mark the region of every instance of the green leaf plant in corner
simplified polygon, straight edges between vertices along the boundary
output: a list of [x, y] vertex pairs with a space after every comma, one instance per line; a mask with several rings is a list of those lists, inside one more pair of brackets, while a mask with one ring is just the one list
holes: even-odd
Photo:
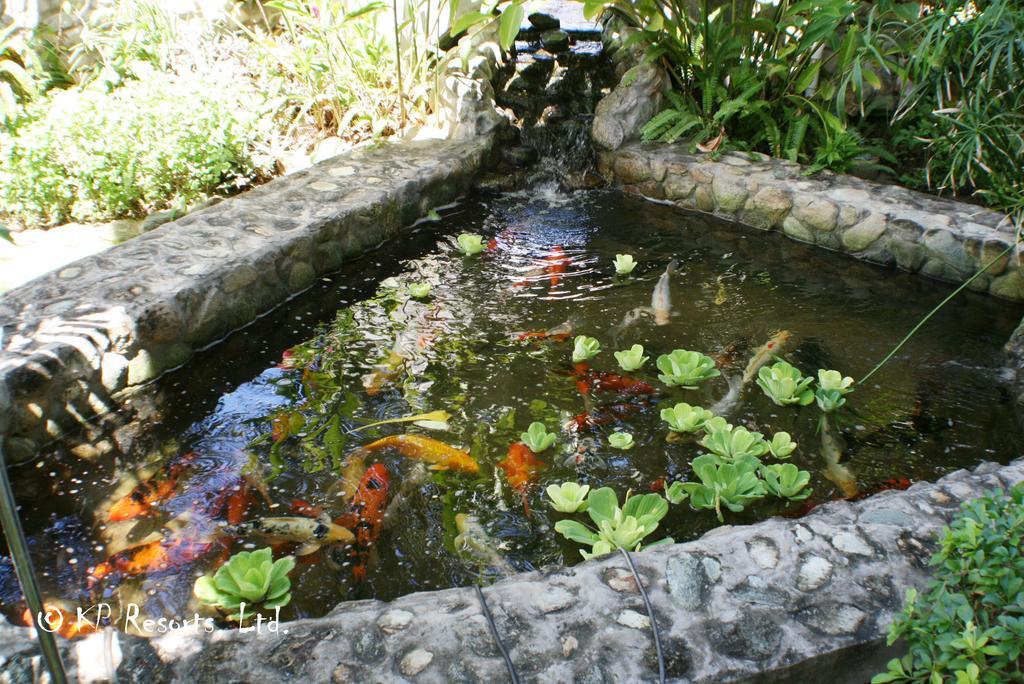
[[270, 547], [251, 552], [244, 551], [233, 555], [213, 576], [205, 575], [197, 579], [194, 585], [194, 592], [200, 602], [214, 607], [228, 615], [228, 620], [241, 621], [244, 613], [250, 606], [257, 610], [274, 610], [288, 604], [291, 599], [291, 582], [287, 574], [295, 567], [295, 558], [288, 556], [273, 561]]
[[[587, 559], [612, 552], [618, 548], [641, 550], [643, 539], [653, 533], [668, 511], [668, 503], [661, 495], [652, 493], [632, 497], [627, 493], [625, 502], [620, 508], [615, 491], [607, 486], [590, 492], [586, 504], [586, 510], [595, 528], [590, 527], [576, 520], [560, 520], [555, 525], [555, 529], [569, 540], [591, 547], [589, 551], [581, 550], [581, 554]], [[671, 539], [667, 538], [654, 543], [671, 543]]]
[[808, 386], [813, 382], [813, 378], [803, 376], [800, 371], [785, 361], [779, 361], [772, 365], [761, 368], [758, 374], [757, 384], [773, 402], [780, 406], [786, 406], [795, 404], [807, 405], [814, 401], [814, 391]]

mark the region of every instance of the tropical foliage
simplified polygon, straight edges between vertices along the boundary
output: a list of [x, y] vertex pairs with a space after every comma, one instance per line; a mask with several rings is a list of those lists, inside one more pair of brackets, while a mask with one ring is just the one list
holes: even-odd
[[[586, 511], [596, 529], [590, 527], [576, 520], [568, 519], [559, 520], [554, 528], [567, 539], [591, 547], [589, 551], [580, 551], [585, 558], [607, 554], [618, 548], [640, 551], [644, 539], [654, 532], [668, 511], [668, 502], [659, 494], [648, 494], [633, 496], [628, 495], [620, 508], [615, 491], [607, 486], [589, 492], [585, 508], [576, 508]], [[655, 543], [672, 542], [670, 538]]]
[[231, 620], [238, 621], [243, 620], [243, 612], [247, 607], [255, 609], [250, 614], [260, 609], [273, 610], [287, 605], [291, 599], [291, 582], [287, 574], [296, 567], [294, 557], [286, 556], [273, 561], [270, 547], [251, 552], [245, 551], [234, 554], [212, 577], [208, 575], [198, 578], [194, 585], [194, 593], [201, 602], [217, 608], [227, 614]]

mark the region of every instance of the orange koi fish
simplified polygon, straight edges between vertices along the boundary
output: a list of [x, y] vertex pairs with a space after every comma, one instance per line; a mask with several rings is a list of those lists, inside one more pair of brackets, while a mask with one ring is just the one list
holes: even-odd
[[510, 445], [506, 458], [497, 464], [505, 473], [510, 486], [520, 493], [524, 507], [524, 511], [529, 517], [530, 513], [527, 497], [529, 486], [537, 480], [540, 470], [546, 465], [537, 458], [537, 454], [530, 449], [523, 442], [516, 442]]
[[289, 505], [289, 511], [296, 515], [313, 518], [318, 518], [323, 512], [323, 506], [313, 505], [304, 500], [298, 499], [293, 499]]
[[111, 576], [132, 577], [153, 573], [181, 566], [193, 562], [208, 553], [216, 546], [220, 546], [227, 550], [225, 539], [218, 542], [186, 538], [172, 540], [162, 539], [128, 548], [113, 555], [89, 570], [87, 585], [90, 590], [100, 581]]
[[569, 260], [561, 246], [555, 246], [544, 259], [546, 263], [545, 271], [550, 277], [550, 285], [557, 286], [561, 280], [561, 274], [565, 272]]
[[581, 432], [594, 427], [610, 424], [619, 419], [623, 419], [632, 414], [642, 411], [648, 405], [644, 401], [642, 405], [623, 403], [607, 405], [601, 409], [593, 413], [584, 412], [576, 415], [570, 420], [569, 426], [575, 426], [577, 431]]
[[366, 579], [370, 551], [380, 535], [387, 506], [389, 487], [389, 472], [383, 464], [375, 464], [366, 470], [353, 501], [351, 512], [335, 520], [336, 524], [354, 530], [355, 542], [348, 553], [353, 560], [352, 574], [355, 581], [362, 582]]
[[234, 525], [240, 524], [244, 519], [252, 500], [252, 489], [248, 481], [243, 479], [239, 484], [236, 490], [229, 495], [227, 499], [227, 510], [226, 519], [229, 524]]
[[479, 473], [479, 465], [467, 452], [426, 436], [411, 434], [387, 436], [358, 449], [363, 454], [391, 448], [396, 450], [403, 456], [420, 460], [430, 463], [430, 469], [437, 470], [445, 470], [449, 469], [472, 473]]
[[623, 375], [606, 372], [594, 371], [585, 363], [578, 363], [573, 365], [573, 372], [576, 377], [577, 388], [580, 393], [586, 395], [594, 391], [611, 391], [629, 394], [652, 394], [656, 391], [653, 386], [648, 383]]
[[197, 452], [189, 452], [172, 462], [167, 468], [165, 477], [159, 480], [151, 478], [140, 483], [128, 494], [113, 504], [108, 511], [108, 520], [115, 522], [130, 520], [154, 513], [153, 507], [170, 499], [176, 490], [179, 480], [198, 456]]
[[[43, 602], [43, 614], [40, 621], [50, 633], [56, 633], [65, 638], [71, 639], [100, 631], [103, 629], [87, 619], [79, 619], [77, 612], [66, 609], [62, 606], [51, 602]], [[22, 615], [25, 626], [35, 627], [36, 622], [30, 610], [26, 608]]]
[[572, 337], [573, 329], [572, 320], [568, 320], [546, 331], [518, 333], [515, 338], [519, 341], [533, 340], [540, 341], [548, 340], [558, 342], [562, 342]]

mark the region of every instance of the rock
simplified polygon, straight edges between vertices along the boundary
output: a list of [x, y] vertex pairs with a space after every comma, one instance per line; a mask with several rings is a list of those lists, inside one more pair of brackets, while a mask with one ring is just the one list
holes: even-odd
[[114, 392], [124, 387], [126, 380], [129, 366], [129, 362], [123, 355], [112, 352], [107, 352], [103, 354], [101, 365], [101, 383], [108, 392]]
[[779, 554], [777, 546], [772, 540], [765, 538], [754, 538], [748, 545], [748, 553], [757, 565], [763, 569], [771, 569], [775, 568], [779, 560]]
[[433, 653], [420, 648], [411, 651], [403, 657], [400, 663], [400, 671], [407, 676], [415, 676], [421, 672], [430, 665], [434, 657]]
[[404, 629], [410, 625], [414, 617], [412, 613], [401, 609], [394, 609], [385, 613], [378, 618], [377, 623], [381, 630], [387, 634], [391, 634]]
[[825, 585], [831, 577], [833, 567], [831, 562], [826, 559], [819, 556], [810, 555], [806, 557], [801, 563], [798, 571], [797, 582], [798, 589], [807, 592], [816, 590]]
[[868, 556], [874, 555], [873, 549], [858, 535], [854, 533], [843, 531], [833, 536], [831, 540], [832, 545], [839, 550], [849, 554]]
[[688, 610], [699, 610], [704, 608], [705, 600], [711, 585], [701, 558], [695, 554], [683, 553], [672, 557], [667, 561], [665, 576], [669, 592], [678, 603]]
[[529, 23], [536, 29], [540, 31], [548, 31], [560, 29], [560, 20], [550, 14], [539, 12], [533, 12], [528, 17]]
[[727, 173], [719, 172], [712, 181], [712, 190], [719, 209], [733, 215], [742, 208], [748, 196], [744, 178]]
[[617, 158], [615, 161], [614, 169], [616, 180], [623, 185], [642, 183], [650, 178], [650, 168], [646, 161], [642, 157], [635, 155], [625, 155]]
[[552, 587], [539, 595], [534, 599], [534, 603], [540, 613], [545, 614], [559, 611], [564, 609], [575, 603], [575, 597], [569, 592], [559, 587]]
[[679, 174], [669, 174], [663, 184], [666, 197], [670, 200], [677, 200], [689, 197], [693, 192], [696, 184], [689, 174], [685, 173]]
[[871, 213], [859, 223], [846, 230], [842, 236], [842, 243], [845, 249], [852, 252], [858, 252], [867, 248], [886, 232], [886, 220], [884, 215], [880, 213]]
[[1002, 276], [993, 279], [989, 288], [989, 293], [993, 295], [1007, 299], [1018, 301], [1024, 300], [1024, 278], [1020, 271], [1014, 270]]
[[544, 32], [541, 36], [541, 43], [544, 49], [552, 53], [564, 52], [569, 49], [569, 45], [570, 41], [569, 36], [566, 32], [559, 30], [551, 30]]
[[605, 574], [605, 580], [610, 587], [617, 592], [622, 593], [639, 593], [635, 579], [630, 571], [620, 568], [610, 568]]
[[714, 201], [708, 186], [704, 185], [699, 185], [696, 189], [693, 198], [695, 207], [701, 211], [710, 212], [714, 210]]
[[579, 644], [577, 639], [572, 635], [562, 638], [562, 655], [567, 658], [571, 656], [573, 652], [577, 649]]
[[787, 192], [777, 187], [766, 186], [759, 189], [748, 201], [742, 215], [741, 220], [757, 228], [766, 230], [781, 224], [785, 217], [792, 207], [792, 200]]
[[813, 233], [792, 215], [785, 217], [783, 224], [783, 232], [788, 236], [796, 240], [809, 243], [814, 243], [814, 238]]
[[163, 225], [178, 219], [185, 214], [184, 210], [180, 208], [174, 208], [164, 211], [158, 211], [148, 215], [143, 221], [140, 227], [142, 232], [149, 232]]
[[616, 622], [624, 626], [634, 629], [642, 630], [649, 629], [651, 625], [649, 617], [645, 615], [632, 610], [623, 610], [616, 619]]
[[534, 148], [527, 146], [515, 146], [502, 150], [503, 159], [510, 165], [516, 167], [526, 167], [531, 165], [536, 162], [538, 155]]
[[935, 257], [965, 277], [974, 271], [974, 261], [966, 252], [961, 241], [956, 238], [950, 230], [939, 229], [926, 232], [924, 239], [924, 246]]
[[668, 78], [663, 69], [654, 64], [641, 64], [626, 72], [619, 84], [612, 92], [598, 103], [595, 112], [592, 127], [592, 135], [596, 144], [609, 150], [618, 149], [625, 142], [639, 137], [640, 129], [660, 110], [662, 103], [662, 92], [668, 83]]
[[867, 616], [861, 609], [849, 604], [834, 604], [823, 609], [803, 609], [796, 615], [799, 621], [820, 632], [834, 636], [853, 633], [857, 631]]
[[817, 198], [811, 198], [795, 202], [792, 212], [792, 216], [799, 220], [806, 226], [819, 231], [831, 231], [835, 229], [838, 215], [838, 209], [836, 205], [828, 200]]

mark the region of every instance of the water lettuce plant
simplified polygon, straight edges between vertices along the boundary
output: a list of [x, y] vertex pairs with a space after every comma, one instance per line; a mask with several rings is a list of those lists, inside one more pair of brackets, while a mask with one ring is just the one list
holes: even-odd
[[820, 409], [826, 413], [830, 413], [845, 405], [845, 395], [853, 391], [853, 378], [843, 376], [839, 371], [819, 369], [818, 374], [818, 386], [814, 394], [815, 398]]
[[703, 381], [720, 375], [713, 360], [709, 357], [699, 352], [677, 349], [668, 354], [660, 355], [655, 363], [662, 374], [658, 377], [663, 383], [669, 386], [677, 386], [689, 389], [694, 389]]
[[769, 398], [780, 407], [795, 404], [806, 405], [814, 401], [814, 392], [809, 387], [814, 378], [802, 376], [801, 372], [786, 361], [779, 361], [772, 365], [761, 368], [758, 374], [757, 383]]
[[694, 433], [704, 428], [706, 423], [714, 417], [711, 412], [698, 406], [692, 406], [684, 401], [676, 404], [671, 408], [662, 409], [660, 415], [662, 420], [668, 424], [671, 431], [679, 433]]
[[788, 432], [780, 431], [774, 434], [772, 439], [768, 444], [768, 449], [773, 456], [778, 459], [785, 459], [789, 457], [797, 447], [797, 443], [793, 441]]
[[625, 371], [630, 372], [638, 370], [649, 360], [649, 356], [644, 356], [644, 347], [639, 344], [634, 344], [629, 350], [615, 351], [614, 355], [620, 367]]
[[[607, 486], [588, 493], [586, 511], [597, 529], [591, 528], [576, 520], [559, 520], [554, 528], [568, 539], [591, 547], [590, 551], [580, 550], [585, 559], [608, 553], [617, 548], [641, 550], [643, 539], [655, 531], [668, 511], [668, 502], [661, 496], [655, 493], [627, 497], [621, 508], [614, 490]], [[670, 538], [655, 543], [672, 542]]]
[[699, 478], [699, 482], [674, 482], [666, 488], [666, 496], [671, 503], [677, 504], [688, 498], [691, 506], [694, 510], [707, 509], [714, 509], [720, 522], [724, 522], [722, 511], [723, 506], [734, 512], [742, 511], [747, 503], [764, 497], [767, 492], [764, 482], [757, 475], [761, 463], [757, 458], [748, 456], [731, 463], [724, 463], [715, 456], [706, 454], [694, 459], [692, 463], [693, 473]]
[[809, 496], [812, 490], [806, 487], [810, 480], [810, 475], [808, 471], [800, 470], [793, 464], [787, 463], [762, 466], [761, 474], [764, 479], [766, 489], [772, 494], [781, 498], [786, 498], [792, 500], [803, 500]]
[[600, 353], [600, 342], [594, 338], [580, 335], [574, 338], [574, 347], [572, 355], [573, 363], [579, 363], [590, 359]]
[[408, 286], [410, 296], [417, 299], [427, 298], [431, 291], [431, 285], [428, 283], [415, 283]]
[[551, 507], [558, 512], [567, 513], [574, 513], [585, 510], [587, 506], [586, 498], [590, 490], [590, 485], [583, 485], [573, 482], [566, 482], [559, 485], [553, 484], [546, 487], [546, 492], [550, 500]]
[[457, 237], [457, 244], [460, 251], [464, 256], [472, 256], [484, 250], [483, 237], [477, 234], [463, 233]]
[[532, 451], [538, 454], [544, 451], [550, 447], [557, 441], [557, 434], [547, 432], [545, 425], [536, 421], [531, 423], [527, 431], [520, 434], [522, 442]]
[[614, 448], [624, 450], [632, 449], [635, 444], [632, 434], [623, 432], [614, 432], [608, 439], [610, 445]]
[[632, 255], [628, 254], [617, 254], [614, 260], [615, 270], [618, 275], [627, 275], [635, 269], [637, 263]]
[[194, 585], [194, 593], [201, 602], [215, 607], [229, 615], [229, 619], [239, 621], [245, 606], [255, 606], [269, 611], [287, 605], [291, 599], [291, 582], [287, 574], [295, 567], [295, 558], [288, 556], [273, 561], [270, 547], [250, 552], [245, 551], [234, 554], [213, 576], [205, 575], [197, 579]]
[[727, 424], [723, 427], [719, 427], [717, 423], [714, 427], [710, 427], [700, 444], [724, 461], [729, 462], [734, 462], [751, 457], [758, 458], [768, 452], [769, 445], [760, 433], [750, 431], [743, 427], [733, 427]]

